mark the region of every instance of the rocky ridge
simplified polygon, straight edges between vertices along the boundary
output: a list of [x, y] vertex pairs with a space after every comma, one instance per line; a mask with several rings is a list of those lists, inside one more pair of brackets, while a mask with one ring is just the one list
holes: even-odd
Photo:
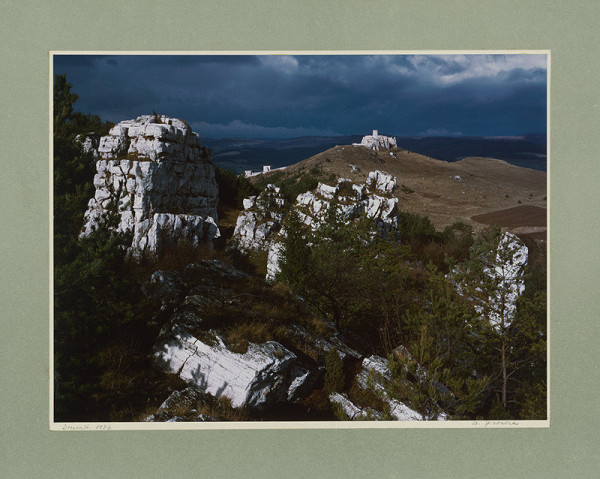
[[146, 253], [154, 254], [182, 240], [196, 246], [204, 242], [210, 243], [220, 235], [217, 225], [217, 215], [218, 187], [215, 180], [210, 151], [202, 146], [198, 137], [184, 121], [163, 116], [146, 115], [133, 120], [124, 121], [114, 126], [107, 135], [99, 139], [97, 151], [92, 137], [83, 140], [83, 147], [99, 158], [96, 164], [97, 172], [94, 178], [95, 194], [88, 204], [82, 236], [87, 236], [98, 226], [109, 211], [116, 211], [118, 218], [117, 231], [134, 233], [130, 251], [135, 255]]
[[[382, 234], [397, 229], [398, 198], [391, 196], [396, 186], [396, 178], [385, 172], [377, 170], [370, 172], [365, 183], [357, 184], [341, 177], [334, 186], [320, 182], [315, 190], [299, 194], [291, 207], [297, 211], [302, 221], [315, 231], [323, 224], [330, 205], [335, 201], [337, 211], [346, 223], [355, 220], [363, 214], [374, 220]], [[238, 217], [230, 246], [246, 253], [268, 251], [267, 279], [272, 280], [277, 273], [281, 249], [281, 239], [285, 234], [284, 220], [285, 202], [279, 188], [269, 184], [258, 197], [251, 197], [244, 200], [245, 209]]]
[[[386, 391], [391, 375], [388, 360], [378, 356], [365, 357], [347, 344], [343, 335], [330, 323], [322, 334], [311, 332], [303, 325], [291, 323], [285, 336], [291, 343], [276, 340], [250, 341], [242, 348], [226, 339], [230, 323], [215, 324], [206, 318], [208, 311], [235, 304], [246, 291], [235, 286], [248, 280], [248, 275], [227, 264], [217, 261], [205, 261], [187, 266], [184, 271], [156, 271], [144, 286], [144, 292], [156, 307], [155, 323], [162, 326], [152, 354], [157, 367], [184, 380], [190, 387], [172, 393], [148, 421], [211, 421], [215, 418], [200, 413], [182, 417], [176, 414], [185, 405], [192, 414], [194, 404], [205, 395], [228, 399], [233, 407], [264, 411], [285, 404], [300, 403], [323, 384], [324, 357], [334, 347], [346, 365], [361, 366], [352, 378], [357, 387], [375, 392], [385, 404], [391, 419], [412, 421], [426, 418], [398, 400], [389, 398]], [[84, 234], [90, 234], [114, 200], [120, 219], [118, 231], [133, 231], [132, 252], [157, 252], [182, 237], [194, 244], [213, 239], [219, 234], [216, 225], [217, 191], [209, 155], [185, 123], [165, 117], [147, 116], [119, 124], [97, 144], [98, 172], [94, 180], [97, 189], [88, 209]], [[352, 221], [364, 213], [375, 220], [381, 231], [388, 232], [397, 229], [398, 198], [393, 195], [397, 179], [385, 171], [370, 171], [365, 183], [355, 183], [342, 178], [334, 185], [320, 183], [315, 190], [300, 194], [293, 205], [305, 223], [315, 230], [320, 227], [332, 202], [345, 221]], [[269, 185], [261, 194], [244, 200], [244, 210], [238, 218], [231, 246], [245, 252], [268, 251], [268, 279], [273, 279], [277, 273], [286, 208], [285, 199], [277, 187]], [[514, 237], [505, 235], [500, 244], [517, 249], [505, 278], [511, 293], [509, 300], [513, 306], [524, 287], [519, 272], [526, 261], [527, 251], [515, 243]], [[344, 393], [329, 394], [329, 402], [338, 405], [348, 418], [355, 420], [388, 418], [383, 411], [361, 404]], [[94, 141], [86, 139], [82, 145], [94, 152]], [[505, 264], [487, 272], [494, 275], [504, 271]], [[427, 380], [424, 370], [418, 377]], [[443, 412], [436, 419], [447, 419]]]

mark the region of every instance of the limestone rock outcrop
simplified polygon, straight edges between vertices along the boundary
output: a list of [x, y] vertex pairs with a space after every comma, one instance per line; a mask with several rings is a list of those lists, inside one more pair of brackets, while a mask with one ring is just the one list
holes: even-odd
[[233, 407], [264, 408], [278, 401], [293, 401], [297, 393], [305, 382], [310, 381], [310, 370], [301, 367], [296, 355], [277, 342], [271, 341], [260, 344], [249, 343], [246, 353], [236, 353], [227, 348], [220, 335], [214, 331], [209, 331], [210, 339], [200, 339], [177, 324], [164, 336], [155, 349], [155, 358], [165, 371], [174, 373], [203, 392], [217, 397], [224, 396], [229, 398]]
[[283, 219], [285, 200], [278, 187], [269, 184], [260, 195], [247, 198], [243, 200], [244, 211], [238, 216], [234, 233], [232, 238], [231, 246], [243, 252], [249, 252], [266, 251], [269, 246], [269, 239], [281, 229], [281, 223]]
[[[189, 265], [180, 271], [156, 271], [144, 285], [143, 291], [154, 304], [162, 304], [167, 318], [163, 323], [153, 351], [156, 367], [166, 372], [176, 374], [201, 394], [230, 398], [233, 407], [245, 407], [253, 409], [265, 409], [277, 403], [295, 403], [305, 398], [314, 389], [315, 385], [322, 377], [322, 373], [315, 360], [308, 359], [310, 351], [295, 351], [273, 340], [258, 343], [249, 341], [244, 347], [235, 347], [225, 339], [229, 323], [207, 323], [207, 317], [224, 304], [235, 304], [242, 295], [247, 295], [247, 282], [251, 280], [248, 275], [225, 263], [215, 260], [205, 260]], [[324, 353], [320, 350], [314, 357], [324, 357]], [[336, 331], [331, 332], [334, 342]]]
[[382, 413], [372, 408], [368, 407], [363, 408], [353, 403], [346, 394], [336, 393], [329, 394], [329, 399], [332, 404], [337, 405], [350, 420], [381, 420], [383, 417]]
[[[342, 411], [349, 420], [377, 420], [390, 419], [400, 421], [421, 421], [432, 418], [427, 418], [404, 403], [395, 398], [390, 397], [387, 391], [391, 376], [388, 360], [379, 356], [373, 355], [363, 359], [354, 383], [358, 389], [369, 391], [379, 397], [384, 407], [377, 409], [354, 402], [346, 394], [334, 393], [329, 396], [330, 402]], [[443, 411], [434, 418], [438, 421], [447, 420], [447, 415]], [[422, 374], [421, 380], [428, 381], [426, 374]], [[411, 388], [410, 384], [406, 383], [406, 387]], [[433, 386], [438, 386], [432, 382]]]
[[371, 389], [380, 395], [390, 405], [390, 413], [396, 420], [403, 421], [408, 421], [423, 420], [423, 416], [419, 413], [413, 410], [403, 403], [395, 399], [389, 398], [385, 390], [386, 385], [389, 381], [391, 377], [388, 361], [384, 358], [377, 356], [371, 356], [363, 360], [361, 369], [357, 377], [357, 384], [364, 389]]
[[[395, 184], [395, 179], [385, 173], [377, 171], [370, 173], [369, 178], [366, 185], [353, 184], [348, 180], [341, 178], [336, 185], [332, 186], [320, 183], [316, 190], [303, 193], [297, 196], [296, 207], [302, 220], [314, 230], [318, 229], [324, 220], [332, 200], [336, 199], [338, 212], [345, 221], [352, 221], [364, 213], [370, 218], [374, 219], [380, 228], [386, 232], [395, 227], [397, 223], [397, 210], [398, 199], [390, 196], [381, 196], [381, 193], [391, 193]], [[371, 176], [374, 173], [378, 175]], [[387, 175], [389, 179], [383, 176]]]
[[385, 172], [379, 170], [375, 170], [370, 172], [367, 179], [366, 184], [382, 193], [391, 193], [394, 191], [397, 182], [395, 177]]
[[[397, 229], [398, 199], [391, 195], [396, 186], [396, 178], [385, 172], [377, 170], [369, 173], [365, 184], [355, 184], [341, 177], [334, 186], [320, 182], [315, 190], [299, 194], [291, 207], [297, 211], [302, 221], [315, 232], [323, 223], [331, 203], [335, 200], [337, 211], [346, 222], [353, 221], [363, 214], [374, 220], [380, 232], [384, 234]], [[279, 188], [271, 184], [259, 195], [244, 199], [243, 204], [245, 209], [238, 217], [230, 247], [246, 253], [268, 251], [267, 280], [273, 280], [279, 271], [279, 261], [281, 253], [281, 238], [285, 235], [284, 218], [286, 207], [284, 198]]]
[[[366, 184], [353, 184], [348, 180], [340, 178], [334, 186], [319, 183], [315, 191], [309, 191], [298, 195], [294, 207], [302, 221], [314, 231], [318, 229], [324, 222], [331, 203], [335, 199], [337, 211], [345, 222], [349, 222], [358, 218], [363, 214], [374, 220], [380, 233], [386, 234], [397, 229], [398, 206], [398, 198], [391, 196], [396, 184], [396, 179], [384, 172], [376, 171], [370, 173]], [[278, 234], [268, 240], [267, 280], [273, 280], [279, 271], [279, 265], [282, 249], [280, 239], [286, 234], [283, 226]]]
[[505, 327], [510, 325], [514, 319], [517, 308], [517, 301], [525, 289], [524, 269], [528, 261], [528, 249], [518, 237], [512, 233], [504, 232], [501, 237], [497, 248], [494, 262], [484, 268], [484, 273], [488, 275], [496, 286], [494, 294], [483, 301], [476, 301], [475, 307], [478, 312], [488, 318], [491, 325], [498, 329], [502, 327], [503, 322]]
[[[130, 251], [134, 255], [159, 253], [170, 246], [182, 240], [196, 246], [202, 243], [210, 243], [220, 235], [217, 223], [218, 188], [209, 150], [201, 145], [199, 138], [184, 121], [163, 116], [146, 115], [119, 123], [111, 129], [108, 135], [101, 138], [97, 150], [97, 172], [94, 178], [95, 194], [88, 204], [82, 236], [89, 235], [103, 220], [103, 216], [111, 209], [119, 215], [116, 231], [134, 233]], [[93, 148], [93, 140], [84, 139], [83, 146]]]

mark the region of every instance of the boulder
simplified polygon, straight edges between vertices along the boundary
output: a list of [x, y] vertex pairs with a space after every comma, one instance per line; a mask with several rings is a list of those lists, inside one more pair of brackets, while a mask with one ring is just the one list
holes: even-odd
[[300, 400], [302, 391], [308, 392], [312, 377], [310, 369], [302, 365], [296, 355], [277, 342], [271, 341], [261, 344], [249, 343], [246, 353], [237, 353], [228, 349], [220, 335], [212, 330], [205, 334], [208, 338], [200, 339], [180, 325], [174, 325], [166, 334], [162, 335], [155, 347], [154, 356], [157, 363], [164, 371], [176, 374], [189, 384], [201, 391], [217, 397], [223, 396], [229, 398], [233, 407], [245, 407], [263, 409], [277, 402]]
[[202, 243], [210, 244], [220, 235], [217, 225], [217, 215], [218, 189], [209, 150], [201, 145], [198, 137], [184, 121], [163, 116], [141, 116], [134, 120], [123, 121], [111, 129], [108, 135], [101, 138], [97, 150], [99, 159], [96, 164], [97, 173], [94, 178], [95, 194], [88, 204], [82, 236], [90, 235], [102, 222], [108, 211], [116, 209], [119, 219], [116, 232], [134, 232], [130, 251], [135, 257], [144, 253], [155, 254], [181, 240], [196, 246]]
[[329, 399], [333, 404], [338, 405], [346, 416], [351, 420], [382, 420], [383, 414], [371, 408], [363, 408], [358, 406], [348, 399], [346, 394], [334, 393], [329, 395]]

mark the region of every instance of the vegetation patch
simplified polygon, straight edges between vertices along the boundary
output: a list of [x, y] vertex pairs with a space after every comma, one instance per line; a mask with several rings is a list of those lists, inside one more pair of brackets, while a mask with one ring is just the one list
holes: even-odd
[[285, 198], [288, 204], [293, 203], [299, 194], [313, 190], [317, 187], [319, 182], [327, 182], [331, 183], [336, 181], [336, 176], [332, 174], [327, 175], [319, 165], [311, 168], [307, 173], [302, 171], [287, 177], [283, 171], [276, 172], [268, 176], [263, 175], [255, 182], [255, 187], [260, 190], [264, 190], [268, 184], [273, 184], [281, 188], [281, 191]]

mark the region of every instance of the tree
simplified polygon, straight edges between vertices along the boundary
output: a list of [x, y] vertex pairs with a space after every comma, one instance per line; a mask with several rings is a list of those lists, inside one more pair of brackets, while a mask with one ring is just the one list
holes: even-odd
[[511, 371], [509, 377], [515, 385], [513, 399], [518, 411], [519, 416], [523, 419], [545, 419], [547, 415], [546, 394], [547, 385], [546, 358], [547, 349], [546, 330], [547, 309], [546, 304], [546, 290], [539, 290], [529, 294], [523, 294], [518, 302], [516, 316], [509, 329], [508, 334], [511, 356], [509, 366]]
[[147, 367], [150, 337], [147, 333], [148, 307], [140, 290], [141, 279], [139, 273], [125, 260], [126, 246], [131, 245], [131, 237], [125, 234], [114, 234], [115, 215], [107, 214], [98, 229], [88, 237], [79, 240], [86, 205], [93, 192], [94, 159], [91, 154], [84, 152], [76, 138], [76, 134], [86, 134], [92, 129], [100, 133], [110, 127], [110, 123], [101, 121], [97, 116], [74, 111], [73, 106], [77, 99], [64, 75], [56, 75], [54, 91], [54, 278], [54, 314], [55, 420], [109, 420], [112, 408], [125, 401], [131, 406], [140, 393], [136, 390], [138, 378]]
[[66, 75], [57, 74], [55, 77], [53, 92], [53, 108], [54, 130], [54, 137], [66, 137], [69, 133], [69, 122], [72, 121], [73, 107], [79, 96], [71, 92], [72, 85], [67, 82]]
[[303, 297], [312, 308], [330, 319], [340, 328], [351, 328], [358, 330], [375, 316], [381, 292], [386, 290], [389, 273], [381, 264], [385, 255], [377, 254], [383, 252], [373, 242], [377, 230], [373, 221], [365, 217], [358, 220], [346, 223], [343, 219], [334, 199], [330, 204], [322, 220], [315, 219], [314, 230], [302, 223], [298, 212], [293, 210], [289, 213], [284, 228], [281, 269], [278, 279], [286, 283], [298, 294]]
[[473, 322], [473, 307], [461, 297], [447, 277], [431, 265], [428, 269], [428, 282], [422, 296], [422, 301], [405, 312], [403, 319], [405, 332], [403, 340], [405, 346], [397, 348], [389, 358], [392, 375], [387, 391], [389, 396], [404, 402], [408, 402], [427, 419], [436, 419], [441, 413], [450, 412], [458, 419], [476, 413], [481, 407], [481, 397], [488, 385], [488, 377], [473, 375], [477, 360], [478, 339], [477, 324]]
[[311, 250], [313, 237], [312, 232], [302, 221], [297, 210], [293, 208], [287, 216], [282, 234], [282, 256], [279, 263], [280, 271], [277, 277], [278, 280], [289, 285], [291, 289], [301, 296], [309, 297], [311, 288], [310, 279], [312, 272]]
[[495, 356], [499, 359], [499, 370], [497, 375], [500, 380], [501, 405], [506, 411], [508, 404], [508, 394], [509, 380], [514, 371], [509, 371], [512, 364], [509, 357], [513, 348], [511, 344], [511, 329], [517, 310], [517, 300], [524, 290], [524, 269], [527, 259], [527, 251], [523, 244], [513, 235], [508, 233], [502, 234], [498, 228], [494, 228], [477, 240], [472, 247], [470, 259], [460, 268], [454, 271], [454, 276], [458, 281], [459, 289], [472, 303], [480, 320], [481, 333], [486, 353], [492, 362]]

